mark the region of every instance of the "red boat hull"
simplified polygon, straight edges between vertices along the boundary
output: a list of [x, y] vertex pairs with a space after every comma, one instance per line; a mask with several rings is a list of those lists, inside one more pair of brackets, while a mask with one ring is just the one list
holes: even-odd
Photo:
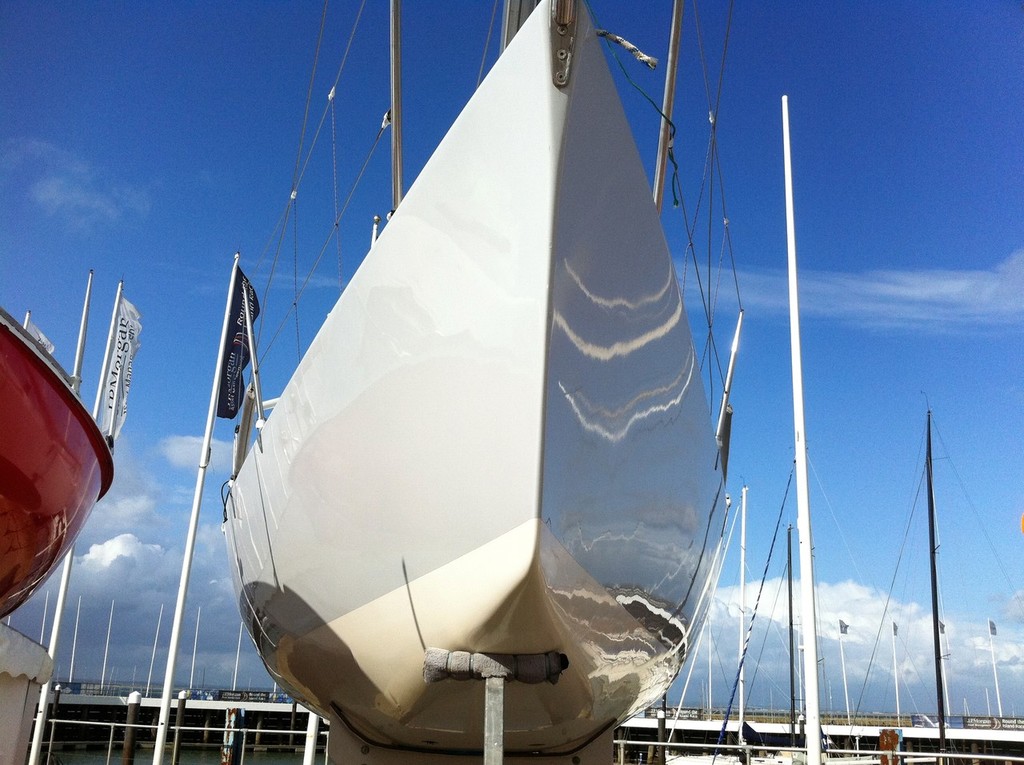
[[107, 492], [114, 474], [111, 453], [94, 421], [71, 388], [62, 371], [7, 314], [0, 312], [0, 618], [29, 598], [71, 546], [97, 500]]

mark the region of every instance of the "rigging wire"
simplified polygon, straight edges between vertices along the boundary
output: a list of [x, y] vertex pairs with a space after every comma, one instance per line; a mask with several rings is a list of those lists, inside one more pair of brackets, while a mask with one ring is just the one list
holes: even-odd
[[948, 463], [963, 493], [968, 506], [972, 511], [983, 536], [989, 548], [990, 557], [995, 560], [1000, 572], [1008, 585], [1012, 600], [1020, 610], [1022, 618], [1024, 618], [1024, 588], [1014, 585], [1006, 568], [1000, 557], [988, 531], [988, 524], [981, 517], [977, 508], [969, 496], [963, 479], [955, 464], [949, 456], [949, 451], [944, 441], [940, 430], [933, 415], [932, 421], [934, 433], [936, 433], [946, 455], [945, 459]]
[[[346, 65], [366, 2], [362, 0], [356, 14], [343, 55], [331, 87], [327, 105], [325, 106], [304, 162], [302, 160], [302, 149], [305, 137], [312, 92], [325, 25], [327, 4], [325, 0], [318, 37], [303, 121], [296, 158], [296, 168], [294, 172], [291, 192], [276, 226], [272, 231], [256, 263], [256, 271], [260, 269], [276, 239], [277, 243], [270, 267], [266, 285], [262, 294], [262, 305], [266, 305], [271, 286], [273, 282], [287, 230], [289, 218], [293, 214], [298, 192], [328, 112], [333, 113], [333, 96]], [[263, 316], [261, 316], [257, 333], [257, 346], [262, 335], [263, 323]], [[263, 349], [261, 357], [265, 357], [273, 342]], [[336, 215], [336, 227], [341, 215]], [[280, 331], [280, 326], [274, 336], [275, 340]], [[339, 261], [340, 259], [340, 239], [339, 241]]]
[[340, 233], [338, 223], [338, 183], [337, 158], [336, 113], [334, 97], [336, 92], [332, 89], [329, 96], [331, 116], [332, 162], [332, 184], [335, 220], [333, 231], [336, 243], [339, 293], [343, 288], [344, 284], [343, 275], [341, 245]]
[[747, 627], [744, 643], [732, 688], [729, 701], [723, 719], [723, 723], [717, 744], [721, 745], [724, 741], [733, 705], [737, 693], [741, 673], [743, 668], [765, 584], [770, 566], [782, 519], [786, 501], [793, 478], [793, 471], [791, 471], [782, 502], [781, 502], [771, 543], [765, 563], [760, 584], [751, 617]]
[[489, 48], [493, 33], [496, 15], [500, 0], [494, 0], [491, 12], [490, 20], [483, 50], [476, 85], [478, 89], [482, 81]]
[[[339, 224], [345, 213], [385, 130], [387, 125], [383, 124], [379, 129], [369, 150], [366, 155], [360, 170], [351, 187], [343, 205], [338, 213], [330, 232], [321, 246], [318, 255], [297, 292], [296, 301], [300, 299], [309, 284], [329, 246], [334, 230]], [[271, 339], [265, 347], [263, 355], [269, 353], [289, 317], [286, 312]]]

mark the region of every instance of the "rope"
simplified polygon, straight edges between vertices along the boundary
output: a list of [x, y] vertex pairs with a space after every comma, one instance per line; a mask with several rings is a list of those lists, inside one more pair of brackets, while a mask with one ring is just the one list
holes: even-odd
[[652, 70], [656, 69], [658, 63], [657, 59], [641, 51], [638, 47], [621, 37], [604, 29], [596, 29], [595, 33], [599, 36], [619, 45], [629, 52], [636, 60], [645, 65]]

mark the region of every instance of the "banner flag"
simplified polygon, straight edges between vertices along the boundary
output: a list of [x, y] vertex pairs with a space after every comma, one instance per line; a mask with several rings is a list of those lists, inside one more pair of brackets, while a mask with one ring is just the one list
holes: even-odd
[[842, 635], [848, 634], [849, 625], [842, 620], [839, 620], [839, 625], [840, 631]]
[[897, 636], [898, 634], [898, 628], [897, 624], [893, 621], [893, 636]]
[[135, 306], [127, 300], [121, 297], [115, 310], [115, 319], [112, 327], [111, 346], [112, 350], [108, 366], [103, 379], [102, 403], [97, 417], [97, 422], [102, 432], [112, 441], [118, 437], [127, 414], [127, 400], [132, 378], [133, 360], [140, 347], [141, 315]]
[[945, 634], [945, 624], [941, 620], [938, 622], [939, 626], [939, 630], [940, 634]]
[[997, 635], [996, 624], [990, 619], [988, 622], [990, 635], [994, 636]]
[[251, 324], [259, 314], [259, 306], [254, 289], [239, 267], [231, 303], [224, 345], [224, 354], [222, 359], [217, 411], [217, 417], [231, 419], [236, 416], [241, 406], [245, 388], [243, 378], [244, 371], [251, 359], [252, 351], [249, 345], [245, 314], [245, 300], [244, 296], [247, 292]]
[[26, 318], [25, 329], [42, 349], [48, 354], [52, 356], [55, 349], [54, 345], [34, 322], [30, 318]]

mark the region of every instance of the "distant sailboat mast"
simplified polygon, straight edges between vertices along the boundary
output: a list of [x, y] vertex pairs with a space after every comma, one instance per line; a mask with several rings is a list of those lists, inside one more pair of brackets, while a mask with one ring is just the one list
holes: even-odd
[[801, 609], [805, 698], [805, 741], [808, 765], [821, 765], [820, 713], [817, 664], [816, 617], [808, 480], [808, 474], [805, 430], [796, 263], [795, 226], [793, 202], [788, 105], [788, 96], [782, 96], [789, 280], [791, 350], [793, 384], [795, 463], [798, 515], [797, 520], [800, 568]]
[[926, 466], [927, 478], [927, 491], [930, 549], [930, 574], [933, 623], [933, 636], [939, 735], [939, 754], [946, 752], [946, 729], [944, 697], [944, 684], [942, 668], [942, 654], [940, 636], [940, 618], [938, 600], [937, 564], [936, 557], [938, 547], [936, 535], [935, 500], [934, 494], [931, 425], [931, 410], [927, 415]]

